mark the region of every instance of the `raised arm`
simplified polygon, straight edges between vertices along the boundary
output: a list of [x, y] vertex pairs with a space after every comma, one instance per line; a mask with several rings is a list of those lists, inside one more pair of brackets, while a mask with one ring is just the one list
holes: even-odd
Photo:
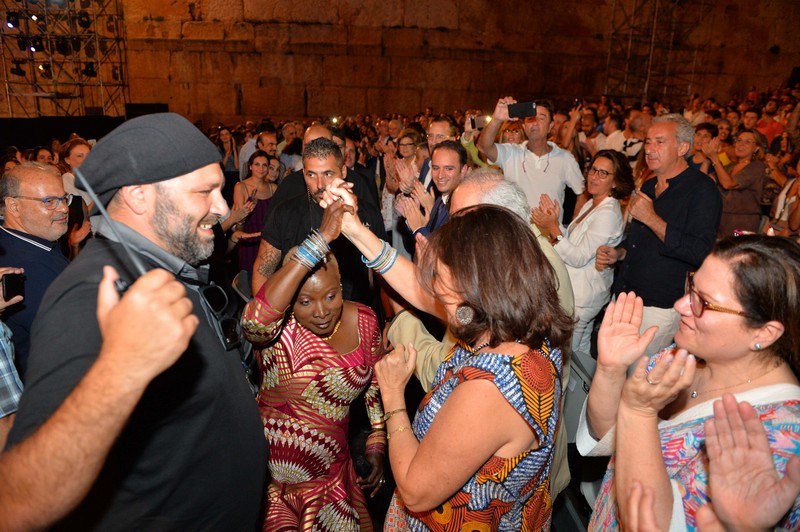
[[658, 328], [654, 327], [647, 330], [643, 336], [639, 335], [643, 311], [643, 300], [632, 292], [620, 294], [615, 302], [609, 303], [598, 334], [598, 363], [588, 397], [587, 408], [587, 418], [589, 431], [594, 438], [599, 440], [615, 425], [621, 393], [626, 380], [627, 369], [640, 357], [644, 355], [647, 346], [654, 336]]
[[264, 343], [271, 340], [278, 329], [270, 326], [281, 319], [283, 313], [289, 306], [295, 294], [308, 273], [325, 255], [329, 250], [329, 243], [338, 237], [341, 229], [342, 217], [345, 212], [354, 212], [353, 207], [340, 202], [335, 202], [325, 208], [320, 228], [311, 232], [308, 237], [293, 253], [290, 259], [265, 281], [255, 293], [254, 298], [246, 305], [242, 317], [243, 330], [250, 341], [256, 343]]
[[6, 530], [23, 530], [46, 528], [67, 514], [85, 497], [101, 469], [109, 451], [150, 381], [175, 362], [185, 350], [199, 323], [183, 286], [164, 270], [152, 270], [140, 278], [119, 301], [113, 282], [118, 277], [113, 268], [106, 267], [99, 289], [97, 311], [103, 342], [99, 357], [78, 385], [51, 417], [28, 438], [0, 456], [0, 528]]
[[485, 155], [490, 162], [496, 161], [498, 154], [495, 141], [498, 133], [504, 122], [509, 121], [508, 108], [509, 104], [518, 103], [511, 97], [506, 97], [498, 100], [492, 118], [485, 127], [477, 141], [477, 145], [479, 152]]
[[[393, 260], [389, 255], [385, 258], [395, 261], [389, 267], [380, 273], [389, 285], [404, 299], [411, 305], [420, 310], [441, 318], [445, 317], [444, 309], [438, 301], [422, 287], [418, 280], [418, 269], [414, 263], [398, 254]], [[368, 228], [364, 226], [356, 215], [345, 213], [342, 219], [342, 234], [354, 244], [368, 262], [372, 262], [387, 252], [387, 244], [372, 233]], [[356, 206], [356, 198], [347, 190], [340, 187], [342, 181], [336, 180], [326, 193], [326, 199], [320, 204], [324, 207], [331, 201], [341, 198], [348, 205]], [[396, 255], [390, 251], [390, 255]]]

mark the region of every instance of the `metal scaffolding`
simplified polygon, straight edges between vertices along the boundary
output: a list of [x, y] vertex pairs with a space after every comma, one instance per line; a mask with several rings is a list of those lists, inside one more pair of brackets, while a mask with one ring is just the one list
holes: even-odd
[[704, 52], [708, 45], [711, 22], [708, 18], [714, 0], [614, 0], [612, 20], [612, 30], [607, 60], [605, 93], [611, 97], [617, 97], [630, 102], [644, 102], [656, 99], [680, 103], [696, 89], [697, 70]]
[[121, 0], [2, 0], [4, 10], [0, 15], [2, 24], [0, 54], [5, 92], [4, 107], [0, 104], [0, 116], [18, 117], [106, 115], [111, 116], [124, 116], [129, 93], [126, 77], [126, 54]]

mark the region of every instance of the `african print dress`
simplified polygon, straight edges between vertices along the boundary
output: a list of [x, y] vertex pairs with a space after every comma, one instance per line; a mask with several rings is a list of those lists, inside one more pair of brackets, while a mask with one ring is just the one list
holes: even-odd
[[[262, 382], [258, 397], [258, 404], [270, 450], [269, 466], [271, 479], [267, 495], [267, 510], [263, 530], [343, 531], [371, 531], [372, 527], [363, 492], [358, 484], [347, 443], [350, 404], [367, 388], [365, 400], [373, 432], [385, 450], [383, 412], [373, 368], [381, 356], [380, 331], [374, 311], [357, 302], [359, 346], [348, 354], [340, 355], [326, 342], [300, 325], [292, 315], [284, 324], [284, 315], [257, 298], [246, 307], [242, 322], [245, 333], [254, 343], [263, 343], [280, 334], [276, 341], [260, 351]], [[367, 443], [369, 451], [375, 439], [371, 436]]]
[[439, 367], [432, 390], [423, 399], [413, 423], [415, 437], [422, 440], [432, 424], [437, 413], [458, 384], [469, 380], [482, 379], [493, 382], [506, 399], [525, 420], [539, 439], [540, 446], [510, 458], [493, 457], [455, 494], [436, 509], [426, 512], [413, 512], [404, 508], [397, 491], [387, 515], [385, 530], [440, 531], [530, 531], [549, 530], [552, 511], [549, 483], [561, 395], [562, 358], [560, 350], [547, 346], [515, 356], [487, 353], [474, 354], [458, 344]]

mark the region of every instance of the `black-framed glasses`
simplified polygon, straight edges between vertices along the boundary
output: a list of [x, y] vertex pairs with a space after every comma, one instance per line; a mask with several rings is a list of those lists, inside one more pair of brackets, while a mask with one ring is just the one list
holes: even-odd
[[588, 174], [590, 175], [594, 173], [598, 175], [600, 177], [604, 179], [608, 177], [611, 173], [603, 169], [600, 169], [594, 166], [593, 166], [589, 169]]
[[73, 198], [72, 194], [68, 193], [61, 197], [57, 196], [35, 197], [25, 196], [21, 195], [13, 196], [15, 198], [32, 200], [41, 202], [47, 210], [55, 210], [63, 201], [67, 207], [72, 203]]
[[703, 314], [705, 310], [708, 310], [747, 317], [749, 316], [744, 311], [727, 308], [710, 303], [703, 299], [695, 289], [693, 279], [695, 272], [687, 272], [685, 288], [685, 293], [688, 293], [689, 297], [690, 307], [694, 316], [700, 318]]
[[214, 325], [215, 332], [226, 350], [230, 351], [240, 346], [241, 342], [239, 324], [239, 320], [224, 315], [226, 309], [228, 305], [228, 298], [223, 288], [217, 285], [212, 284], [199, 287], [199, 293], [203, 300], [215, 316]]

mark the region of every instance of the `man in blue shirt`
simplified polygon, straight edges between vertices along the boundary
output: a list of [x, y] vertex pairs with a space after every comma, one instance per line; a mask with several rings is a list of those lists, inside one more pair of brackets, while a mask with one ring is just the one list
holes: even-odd
[[9, 310], [4, 320], [13, 334], [12, 339], [16, 354], [15, 363], [20, 377], [24, 383], [30, 344], [30, 333], [33, 321], [45, 292], [52, 282], [68, 266], [68, 260], [62, 253], [57, 241], [67, 231], [68, 209], [72, 196], [65, 193], [61, 177], [44, 166], [34, 163], [26, 163], [7, 172], [0, 180], [0, 198], [5, 208], [5, 223], [0, 229], [0, 266], [22, 267], [25, 271], [25, 300]]

